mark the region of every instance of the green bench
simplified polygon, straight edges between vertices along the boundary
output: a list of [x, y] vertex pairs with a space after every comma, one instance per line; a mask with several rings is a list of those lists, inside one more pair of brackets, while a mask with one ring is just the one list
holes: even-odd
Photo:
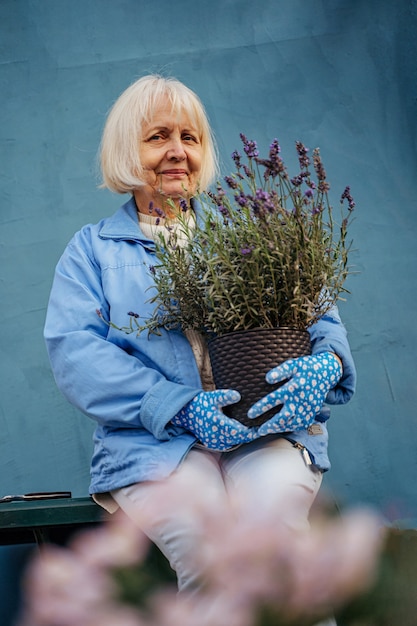
[[96, 525], [103, 519], [103, 509], [89, 497], [79, 498], [70, 498], [20, 501], [0, 502], [0, 545], [5, 545], [52, 542], [61, 544], [65, 542], [71, 534], [80, 529], [86, 527]]

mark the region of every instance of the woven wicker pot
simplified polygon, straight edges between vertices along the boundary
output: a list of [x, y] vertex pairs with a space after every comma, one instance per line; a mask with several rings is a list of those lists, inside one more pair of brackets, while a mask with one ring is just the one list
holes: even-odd
[[247, 411], [255, 402], [283, 384], [283, 382], [273, 385], [266, 383], [265, 376], [269, 370], [290, 358], [294, 358], [311, 354], [311, 343], [308, 331], [292, 328], [281, 327], [272, 329], [257, 328], [245, 331], [232, 332], [209, 341], [208, 347], [215, 385], [217, 389], [237, 389], [241, 395], [241, 400], [237, 403], [223, 408], [225, 414], [248, 426], [257, 426], [265, 422], [277, 412], [275, 408], [252, 420], [247, 417]]

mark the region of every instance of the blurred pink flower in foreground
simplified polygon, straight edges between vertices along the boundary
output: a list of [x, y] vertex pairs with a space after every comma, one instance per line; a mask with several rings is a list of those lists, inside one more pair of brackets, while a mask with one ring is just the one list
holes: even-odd
[[219, 511], [208, 505], [192, 506], [193, 484], [187, 483], [175, 490], [161, 486], [159, 507], [168, 511], [177, 509], [187, 502], [186, 514], [198, 515], [206, 540], [194, 557], [205, 575], [201, 589], [192, 594], [178, 594], [168, 587], [159, 587], [149, 594], [146, 607], [134, 607], [122, 603], [113, 570], [142, 563], [149, 545], [147, 538], [123, 514], [116, 514], [96, 529], [81, 533], [73, 539], [68, 547], [45, 546], [30, 564], [24, 580], [22, 616], [17, 626], [260, 626], [259, 613], [265, 606], [289, 624], [310, 617], [313, 623], [368, 588], [373, 583], [384, 535], [378, 518], [370, 512], [358, 511], [333, 519], [319, 519], [308, 532], [295, 531], [277, 522], [274, 516], [237, 515], [237, 509], [232, 502], [229, 509]]
[[112, 568], [131, 565], [142, 561], [149, 544], [148, 540], [127, 517], [118, 513], [107, 522], [91, 530], [84, 531], [76, 535], [69, 547], [65, 548], [52, 545], [45, 545], [29, 565], [23, 584], [24, 603], [21, 620], [22, 626], [122, 626], [140, 626], [138, 614], [130, 608], [117, 603], [118, 589], [112, 574]]
[[132, 565], [142, 560], [148, 551], [149, 541], [131, 520], [120, 511], [109, 517], [107, 523], [91, 530], [85, 531], [77, 535], [71, 543], [71, 548], [81, 559], [84, 563], [101, 568], [116, 566], [127, 566]]

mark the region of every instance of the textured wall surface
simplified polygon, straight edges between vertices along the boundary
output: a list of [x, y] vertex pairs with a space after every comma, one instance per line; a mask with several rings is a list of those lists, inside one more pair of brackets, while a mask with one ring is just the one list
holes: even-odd
[[76, 495], [86, 495], [93, 423], [70, 407], [56, 389], [45, 352], [42, 330], [54, 267], [66, 243], [78, 228], [113, 212], [124, 199], [96, 187], [95, 157], [106, 112], [120, 92], [139, 76], [154, 71], [175, 75], [197, 91], [207, 107], [227, 170], [241, 130], [264, 148], [277, 136], [286, 158], [295, 163], [294, 141], [299, 138], [312, 148], [319, 145], [337, 203], [345, 184], [350, 184], [358, 206], [352, 231], [356, 250], [352, 257], [358, 273], [349, 279], [350, 296], [341, 307], [358, 367], [359, 383], [356, 397], [349, 406], [335, 409], [330, 426], [333, 470], [325, 479], [342, 501], [371, 502], [393, 517], [417, 517], [416, 322], [416, 139], [417, 97], [416, 2], [411, 0], [266, 0], [250, 3], [243, 0], [148, 2], [141, 0], [2, 0], [0, 4], [0, 264], [1, 314], [0, 337], [1, 365], [0, 388], [0, 493], [69, 489]]

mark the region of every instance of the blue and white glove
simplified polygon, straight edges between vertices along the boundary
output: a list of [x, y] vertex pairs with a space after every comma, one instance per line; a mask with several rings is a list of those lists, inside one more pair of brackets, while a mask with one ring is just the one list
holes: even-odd
[[321, 409], [330, 389], [336, 386], [342, 375], [342, 366], [340, 360], [329, 351], [317, 354], [288, 360], [268, 372], [266, 376], [267, 382], [271, 384], [277, 383], [288, 379], [284, 384], [254, 404], [248, 411], [248, 418], [254, 418], [258, 417], [268, 410], [282, 406], [278, 413], [258, 428], [258, 436], [300, 430], [310, 426]]
[[173, 424], [178, 425], [192, 432], [203, 445], [210, 449], [220, 451], [227, 450], [237, 445], [251, 441], [256, 438], [256, 429], [250, 429], [234, 419], [228, 417], [221, 412], [222, 407], [238, 402], [241, 397], [238, 391], [228, 389], [202, 392], [196, 396], [171, 420]]

